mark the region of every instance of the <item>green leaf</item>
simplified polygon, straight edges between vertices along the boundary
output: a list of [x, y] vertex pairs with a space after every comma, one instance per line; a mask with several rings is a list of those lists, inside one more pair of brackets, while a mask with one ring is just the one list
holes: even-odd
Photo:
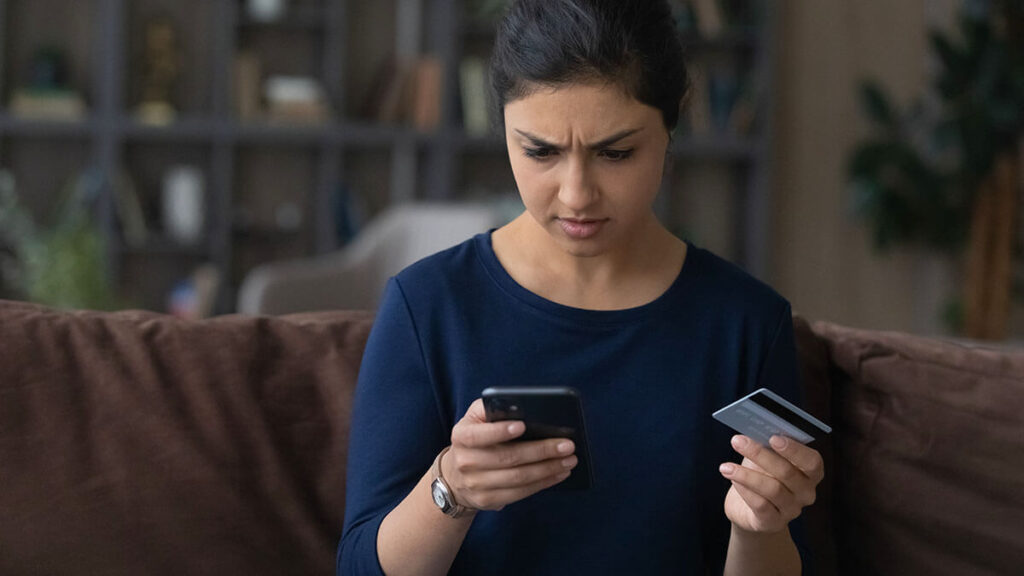
[[861, 100], [863, 108], [870, 119], [881, 126], [891, 130], [897, 130], [897, 119], [889, 100], [887, 96], [879, 85], [872, 81], [862, 83], [861, 88]]
[[858, 146], [855, 150], [848, 166], [848, 174], [851, 179], [878, 179], [881, 168], [890, 160], [894, 145], [890, 140], [874, 140]]
[[949, 38], [942, 33], [933, 30], [929, 34], [929, 38], [933, 49], [938, 56], [946, 72], [953, 76], [960, 76], [965, 67], [966, 59], [953, 45]]

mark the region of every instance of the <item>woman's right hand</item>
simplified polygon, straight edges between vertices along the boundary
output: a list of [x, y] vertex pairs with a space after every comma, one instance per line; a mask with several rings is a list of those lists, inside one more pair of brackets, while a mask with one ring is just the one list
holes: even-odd
[[577, 463], [573, 441], [565, 438], [518, 442], [509, 442], [525, 433], [525, 426], [522, 421], [486, 422], [482, 399], [477, 399], [469, 408], [466, 414], [454, 427], [451, 438], [452, 445], [441, 461], [442, 473], [453, 492], [457, 503], [478, 510], [500, 510], [505, 506], [525, 498], [565, 480]]

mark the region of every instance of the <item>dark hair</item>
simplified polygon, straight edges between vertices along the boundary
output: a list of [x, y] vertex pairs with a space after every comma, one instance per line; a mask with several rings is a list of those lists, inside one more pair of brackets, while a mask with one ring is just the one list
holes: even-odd
[[682, 48], [667, 0], [514, 0], [498, 30], [491, 65], [491, 85], [495, 117], [498, 127], [504, 127], [504, 107], [508, 103], [529, 95], [541, 88], [557, 87], [576, 82], [602, 81], [620, 85], [633, 98], [661, 111], [666, 128], [671, 132], [678, 123], [681, 103], [690, 85]]

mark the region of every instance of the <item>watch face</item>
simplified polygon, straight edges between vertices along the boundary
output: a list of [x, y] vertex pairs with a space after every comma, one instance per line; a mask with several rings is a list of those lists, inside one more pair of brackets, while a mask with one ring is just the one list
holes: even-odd
[[447, 507], [447, 503], [443, 489], [436, 481], [432, 487], [432, 496], [434, 501], [437, 506], [443, 510]]

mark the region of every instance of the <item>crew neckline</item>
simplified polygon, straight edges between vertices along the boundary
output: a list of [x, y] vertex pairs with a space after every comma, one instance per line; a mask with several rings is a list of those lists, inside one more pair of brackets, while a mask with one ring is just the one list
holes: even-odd
[[687, 279], [694, 273], [695, 261], [699, 260], [703, 250], [687, 241], [687, 251], [682, 267], [673, 282], [663, 293], [653, 300], [635, 307], [613, 310], [599, 310], [580, 308], [561, 304], [543, 297], [524, 287], [511, 276], [501, 263], [494, 251], [492, 241], [493, 228], [476, 236], [475, 242], [481, 262], [491, 278], [501, 289], [512, 297], [539, 311], [565, 319], [588, 324], [620, 324], [644, 320], [658, 316], [661, 311], [670, 305], [677, 293], [681, 292], [687, 284]]

